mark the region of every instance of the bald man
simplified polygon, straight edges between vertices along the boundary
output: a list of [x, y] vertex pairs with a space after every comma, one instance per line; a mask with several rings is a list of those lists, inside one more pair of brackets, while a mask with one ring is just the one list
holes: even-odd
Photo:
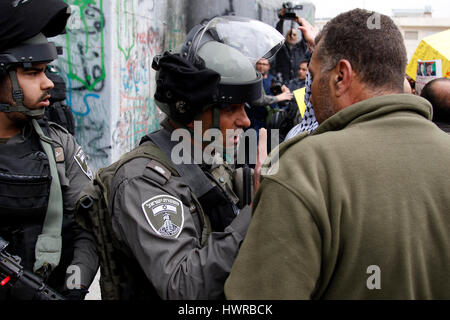
[[405, 93], [409, 94], [412, 93], [412, 88], [407, 78], [405, 77], [403, 88], [404, 93]]
[[426, 99], [432, 104], [433, 108], [433, 116], [432, 121], [440, 128], [444, 131], [450, 134], [450, 79], [446, 78], [439, 78], [431, 81], [426, 84], [422, 90], [421, 96]]

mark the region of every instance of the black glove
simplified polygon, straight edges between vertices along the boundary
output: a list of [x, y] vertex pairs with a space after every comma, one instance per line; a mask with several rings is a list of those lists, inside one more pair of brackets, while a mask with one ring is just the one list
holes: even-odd
[[83, 289], [76, 289], [66, 290], [61, 294], [68, 300], [84, 300], [84, 299], [86, 295], [89, 291], [87, 289], [81, 288]]

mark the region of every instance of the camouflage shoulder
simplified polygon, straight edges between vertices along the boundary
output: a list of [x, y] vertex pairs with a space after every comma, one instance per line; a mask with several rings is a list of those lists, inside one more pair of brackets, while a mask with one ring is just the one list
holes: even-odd
[[157, 185], [162, 186], [166, 184], [173, 175], [178, 175], [178, 172], [170, 166], [166, 165], [166, 161], [161, 160], [162, 156], [162, 151], [155, 150], [157, 148], [152, 142], [148, 142], [142, 144], [130, 151], [124, 154], [116, 161], [110, 165], [104, 168], [100, 168], [97, 172], [96, 180], [114, 194], [122, 183], [136, 179], [146, 179], [151, 181]]
[[48, 123], [49, 127], [59, 130], [60, 130], [69, 135], [71, 135], [71, 133], [64, 127], [57, 123], [50, 121], [48, 121]]
[[[158, 146], [151, 141], [146, 141], [139, 146], [134, 150], [137, 155], [145, 157], [151, 159], [152, 164], [158, 163], [160, 167], [161, 166], [165, 168], [165, 171], [170, 172], [171, 175], [179, 176], [179, 174], [175, 167], [173, 163]], [[147, 167], [154, 169], [154, 165], [150, 165]], [[156, 170], [159, 174], [162, 171], [157, 168]]]
[[62, 147], [66, 148], [66, 147], [68, 143], [72, 138], [75, 142], [75, 137], [68, 132], [67, 129], [56, 123], [48, 121], [48, 130], [43, 127], [44, 133], [54, 141], [54, 143]]
[[75, 161], [84, 175], [86, 175], [90, 180], [94, 180], [94, 172], [89, 166], [88, 161], [88, 157], [85, 153], [82, 148], [77, 142], [74, 136], [66, 129], [60, 125], [56, 123], [48, 121], [48, 131], [47, 133], [48, 137], [52, 139], [53, 143], [53, 147], [55, 152], [55, 159], [57, 163], [61, 163]]

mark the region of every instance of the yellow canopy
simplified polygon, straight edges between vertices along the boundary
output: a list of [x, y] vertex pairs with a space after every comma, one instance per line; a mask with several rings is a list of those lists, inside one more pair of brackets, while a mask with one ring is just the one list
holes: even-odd
[[407, 67], [406, 73], [412, 78], [416, 81], [417, 65], [417, 60], [436, 60], [440, 59], [442, 62], [442, 76], [450, 79], [450, 28], [449, 30], [443, 31], [424, 38], [420, 43], [416, 50]]

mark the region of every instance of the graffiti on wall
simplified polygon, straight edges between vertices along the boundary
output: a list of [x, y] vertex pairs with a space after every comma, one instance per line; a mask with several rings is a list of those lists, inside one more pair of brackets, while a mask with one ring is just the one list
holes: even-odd
[[138, 144], [140, 139], [147, 133], [157, 128], [157, 124], [152, 121], [155, 117], [156, 110], [152, 104], [152, 88], [150, 75], [152, 56], [159, 50], [160, 38], [157, 27], [153, 19], [154, 1], [140, 2], [138, 14], [135, 10], [135, 4], [133, 0], [116, 0], [116, 7], [117, 39], [116, 48], [120, 51], [119, 66], [119, 77], [120, 82], [118, 102], [119, 112], [119, 119], [114, 121], [112, 140], [119, 154], [129, 151]]
[[136, 146], [145, 134], [158, 128], [159, 113], [153, 97], [155, 89], [155, 71], [151, 68], [153, 57], [167, 50], [174, 50], [185, 39], [187, 22], [198, 23], [207, 17], [234, 12], [238, 15], [255, 16], [259, 4], [260, 14], [276, 18], [276, 10], [268, 5], [262, 0], [254, 0], [247, 2], [207, 0], [190, 3], [178, 0], [63, 0], [73, 8], [66, 29], [66, 34], [56, 37], [56, 43], [64, 48], [64, 53], [55, 63], [66, 81], [67, 91], [67, 103], [72, 109], [76, 124], [76, 138], [90, 159], [90, 164], [96, 169], [106, 166], [123, 154]]
[[158, 128], [158, 113], [153, 96], [155, 89], [155, 74], [151, 67], [154, 56], [166, 50], [173, 49], [182, 42], [185, 33], [183, 9], [178, 1], [142, 0], [65, 0], [73, 9], [66, 28], [66, 33], [55, 38], [58, 45], [63, 47], [64, 53], [56, 63], [66, 81], [67, 93], [67, 102], [74, 115], [76, 126], [76, 139], [89, 157], [91, 166], [96, 169], [108, 165], [122, 154], [134, 148], [145, 134]]
[[66, 27], [66, 33], [57, 38], [56, 43], [64, 48], [64, 54], [60, 56], [57, 62], [59, 68], [66, 81], [67, 93], [67, 105], [71, 107], [75, 119], [76, 139], [89, 157], [91, 166], [97, 168], [109, 164], [111, 145], [109, 137], [109, 126], [108, 93], [106, 87], [106, 81], [107, 71], [105, 67], [105, 48], [104, 35], [106, 24], [103, 8], [103, 0], [65, 0], [71, 6], [72, 12]]
[[[157, 108], [153, 96], [155, 89], [155, 73], [151, 66], [154, 56], [168, 50], [174, 49], [182, 41], [185, 34], [183, 16], [174, 14], [172, 10], [167, 9], [162, 1], [143, 1], [139, 0], [137, 4], [131, 0], [117, 0], [116, 14], [117, 26], [117, 49], [121, 52], [120, 59], [120, 74], [119, 119], [115, 121], [112, 137], [113, 144], [117, 149], [119, 154], [126, 152], [137, 146], [141, 138], [150, 132], [158, 129], [159, 125]], [[162, 19], [165, 15], [168, 18]]]

